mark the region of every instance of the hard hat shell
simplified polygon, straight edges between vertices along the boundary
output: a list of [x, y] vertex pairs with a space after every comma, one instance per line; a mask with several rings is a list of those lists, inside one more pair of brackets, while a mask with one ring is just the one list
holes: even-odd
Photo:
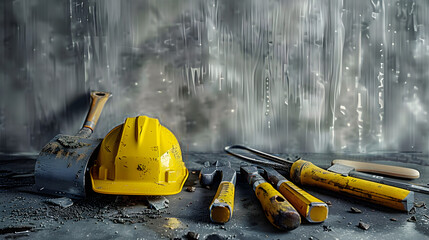
[[189, 174], [182, 159], [182, 155], [178, 141], [170, 131], [159, 123], [158, 119], [150, 118], [146, 116], [140, 116], [133, 118], [127, 118], [124, 124], [119, 125], [109, 132], [102, 142], [99, 153], [94, 165], [90, 171], [90, 175], [92, 183], [92, 187], [95, 192], [106, 194], [135, 195], [172, 195], [180, 192]]

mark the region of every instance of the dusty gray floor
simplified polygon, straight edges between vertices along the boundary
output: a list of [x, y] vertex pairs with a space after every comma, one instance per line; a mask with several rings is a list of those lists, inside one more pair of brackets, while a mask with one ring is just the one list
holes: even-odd
[[[115, 196], [92, 194], [84, 201], [75, 201], [73, 206], [63, 209], [44, 202], [51, 197], [38, 195], [26, 191], [27, 187], [16, 188], [6, 186], [15, 185], [20, 181], [11, 182], [6, 176], [14, 172], [24, 173], [30, 171], [34, 160], [30, 159], [13, 162], [4, 160], [0, 162], [0, 182], [2, 186], [0, 190], [0, 238], [11, 239], [155, 239], [163, 238], [168, 239], [180, 238], [185, 239], [188, 232], [199, 233], [199, 239], [426, 239], [429, 234], [429, 210], [425, 207], [416, 208], [416, 212], [411, 214], [403, 213], [370, 204], [317, 189], [303, 188], [322, 200], [331, 202], [329, 217], [324, 223], [318, 224], [303, 223], [299, 228], [289, 232], [278, 231], [266, 220], [259, 203], [252, 190], [239, 175], [237, 181], [234, 213], [231, 221], [223, 225], [210, 223], [208, 208], [216, 189], [205, 189], [198, 184], [198, 172], [204, 161], [231, 160], [234, 168], [239, 169], [239, 161], [225, 154], [185, 154], [185, 161], [191, 172], [182, 193], [168, 197], [170, 207], [159, 211], [147, 209], [147, 200], [143, 197]], [[419, 169], [422, 177], [412, 182], [425, 185], [429, 184], [429, 163], [427, 155], [406, 153], [391, 153], [370, 157], [362, 155], [347, 155], [348, 159], [370, 160], [374, 162], [391, 164]], [[331, 160], [342, 157], [331, 154], [302, 154], [302, 158], [313, 162], [321, 167], [328, 167]], [[424, 202], [429, 204], [429, 195], [415, 193], [416, 202]], [[370, 224], [370, 228], [366, 231], [357, 227], [360, 221]], [[348, 212], [352, 206], [362, 210], [361, 215]], [[195, 192], [186, 191], [187, 186], [196, 186]], [[412, 215], [416, 217], [416, 222], [407, 221]], [[24, 184], [29, 182], [19, 180]]]

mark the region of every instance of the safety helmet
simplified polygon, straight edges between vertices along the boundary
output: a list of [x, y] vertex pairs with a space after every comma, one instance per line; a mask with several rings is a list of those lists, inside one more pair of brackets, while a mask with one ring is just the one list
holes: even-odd
[[158, 119], [150, 118], [146, 116], [139, 116], [134, 118], [127, 118], [124, 124], [119, 125], [109, 132], [102, 142], [99, 153], [94, 165], [90, 171], [90, 175], [92, 183], [92, 187], [95, 192], [106, 194], [135, 195], [172, 195], [180, 192], [189, 174], [182, 159], [181, 149], [177, 140], [173, 134], [166, 128], [159, 123]]

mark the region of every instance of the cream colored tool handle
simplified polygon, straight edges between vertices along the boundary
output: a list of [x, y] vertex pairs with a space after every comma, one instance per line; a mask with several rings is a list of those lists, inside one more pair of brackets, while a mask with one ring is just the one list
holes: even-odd
[[106, 102], [111, 95], [111, 93], [106, 92], [102, 92], [95, 91], [91, 92], [91, 96], [92, 102], [91, 107], [86, 119], [86, 122], [84, 123], [84, 127], [89, 128], [93, 131], [96, 125], [104, 106]]
[[409, 179], [415, 179], [419, 178], [420, 174], [416, 169], [387, 165], [355, 161], [338, 159], [332, 161], [332, 164], [339, 164], [349, 166], [355, 168], [356, 171], [373, 173], [396, 177], [404, 178]]

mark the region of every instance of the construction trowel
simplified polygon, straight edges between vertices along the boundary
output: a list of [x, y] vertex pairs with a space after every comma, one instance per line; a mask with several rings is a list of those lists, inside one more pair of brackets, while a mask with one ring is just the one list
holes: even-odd
[[91, 92], [92, 103], [87, 116], [86, 121], [80, 131], [75, 135], [68, 135], [60, 134], [56, 136], [43, 147], [37, 159], [35, 166], [35, 191], [58, 196], [64, 196], [75, 199], [84, 198], [86, 195], [85, 187], [87, 179], [85, 177], [87, 170], [88, 163], [91, 157], [100, 144], [102, 139], [93, 139], [89, 138], [93, 132], [105, 104], [111, 94], [106, 92]]

